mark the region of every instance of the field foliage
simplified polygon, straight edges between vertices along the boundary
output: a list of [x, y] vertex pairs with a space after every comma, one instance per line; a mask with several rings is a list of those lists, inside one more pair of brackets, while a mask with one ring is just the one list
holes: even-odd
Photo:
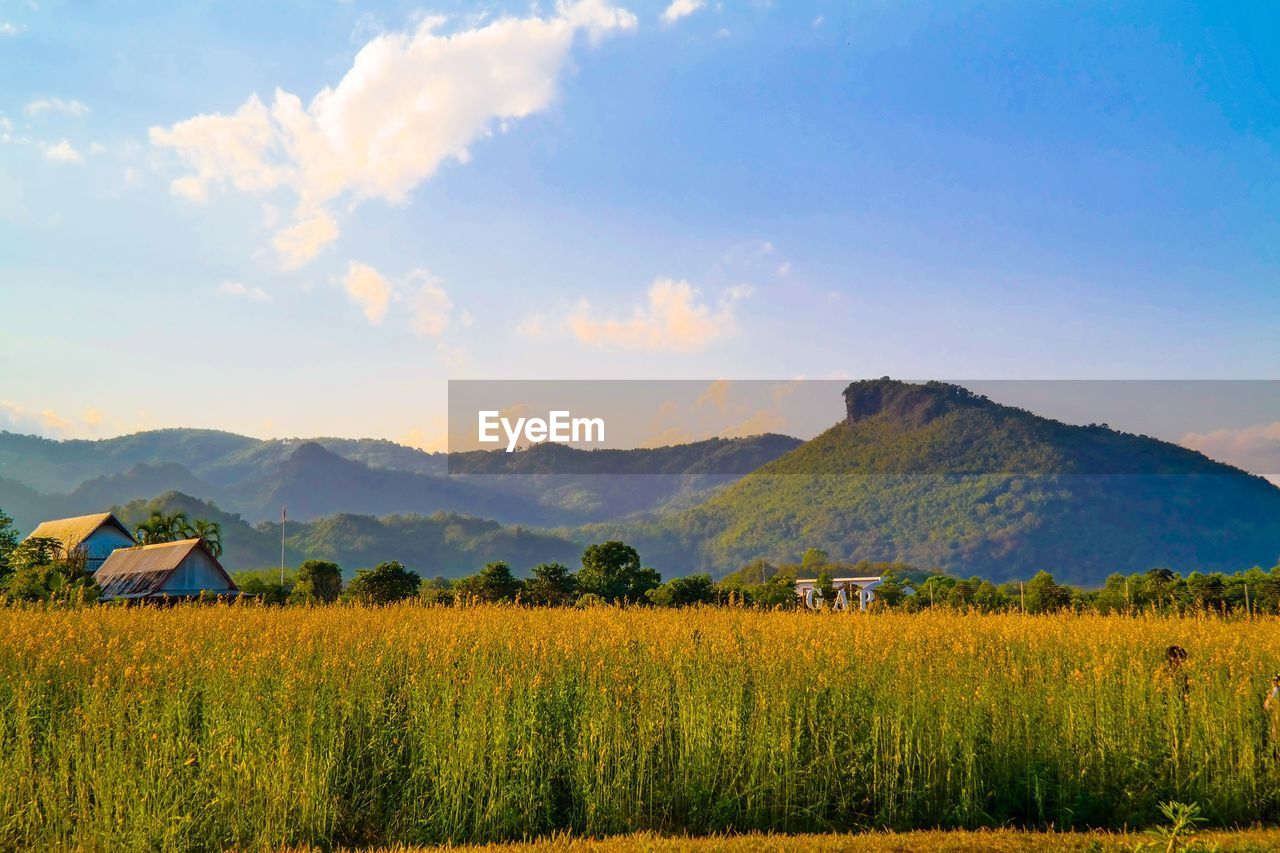
[[[1132, 827], [1157, 823], [1162, 801], [1196, 802], [1213, 825], [1248, 824], [1277, 818], [1280, 778], [1262, 706], [1268, 675], [1280, 670], [1280, 621], [941, 613], [865, 615], [720, 609], [659, 610], [394, 607], [275, 608], [219, 605], [166, 608], [0, 609], [0, 847], [74, 845], [135, 849], [276, 845], [469, 842], [574, 834], [834, 831], [882, 827]], [[1171, 643], [1188, 651], [1183, 663], [1166, 663]]]

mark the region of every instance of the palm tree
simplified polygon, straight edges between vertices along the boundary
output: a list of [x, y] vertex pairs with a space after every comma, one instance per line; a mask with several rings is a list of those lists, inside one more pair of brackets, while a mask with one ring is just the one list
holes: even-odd
[[140, 545], [148, 545], [171, 541], [168, 537], [169, 524], [166, 518], [160, 513], [154, 513], [148, 520], [139, 524], [135, 530], [134, 537], [136, 542]]
[[217, 522], [201, 519], [197, 519], [191, 526], [189, 530], [192, 538], [200, 538], [208, 550], [215, 558], [220, 557], [223, 551], [220, 526]]
[[185, 511], [166, 515], [158, 511], [153, 513], [147, 521], [142, 523], [136, 528], [134, 538], [140, 545], [147, 545], [171, 542], [190, 537], [195, 538], [194, 530]]

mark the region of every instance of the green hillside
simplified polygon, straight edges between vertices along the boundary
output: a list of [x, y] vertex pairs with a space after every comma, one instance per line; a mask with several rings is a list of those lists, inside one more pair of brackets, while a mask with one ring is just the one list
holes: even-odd
[[[309, 558], [337, 561], [350, 577], [354, 570], [395, 559], [425, 577], [437, 575], [455, 577], [473, 573], [489, 561], [504, 560], [521, 574], [538, 563], [548, 561], [574, 562], [581, 554], [582, 545], [562, 537], [456, 513], [439, 512], [431, 515], [395, 515], [376, 517], [368, 515], [340, 514], [304, 523], [290, 521], [286, 526], [286, 561], [292, 567]], [[238, 515], [221, 510], [214, 504], [175, 491], [149, 501], [138, 500], [115, 508], [116, 514], [130, 529], [157, 511], [185, 511], [190, 517], [216, 521], [221, 525], [224, 550], [223, 565], [233, 571], [279, 566], [280, 556], [280, 523], [250, 524]]]
[[755, 557], [794, 561], [808, 547], [822, 548], [838, 559], [898, 560], [958, 573], [1010, 579], [1047, 569], [1064, 581], [1099, 584], [1108, 573], [1164, 566], [1182, 570], [1224, 570], [1275, 563], [1280, 551], [1280, 490], [1265, 480], [1167, 442], [1095, 426], [1072, 426], [997, 404], [950, 384], [913, 385], [885, 379], [854, 383], [845, 392], [849, 418], [809, 442], [751, 474], [694, 508], [624, 530], [656, 559], [685, 560], [688, 571], [697, 568], [725, 571]]

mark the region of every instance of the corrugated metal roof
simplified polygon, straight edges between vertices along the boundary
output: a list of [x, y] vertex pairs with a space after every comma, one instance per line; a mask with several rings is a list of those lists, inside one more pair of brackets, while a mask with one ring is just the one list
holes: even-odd
[[69, 552], [75, 549], [91, 535], [105, 524], [113, 525], [127, 536], [132, 535], [128, 530], [111, 512], [47, 521], [40, 524], [27, 538], [49, 538], [59, 540], [65, 550]]
[[226, 581], [226, 591], [235, 591], [237, 587], [216, 559], [205, 550], [199, 538], [115, 550], [93, 577], [102, 589], [104, 598], [137, 598], [163, 595], [163, 586], [176, 569], [197, 549], [203, 550]]

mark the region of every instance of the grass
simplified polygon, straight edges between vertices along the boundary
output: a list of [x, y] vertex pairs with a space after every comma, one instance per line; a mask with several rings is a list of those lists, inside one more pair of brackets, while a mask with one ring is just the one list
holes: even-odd
[[[1268, 675], [1280, 670], [1280, 622], [1082, 616], [810, 614], [739, 611], [459, 609], [422, 607], [282, 609], [236, 606], [0, 611], [0, 846], [73, 846], [176, 849], [504, 841], [570, 832], [579, 835], [842, 832], [875, 828], [1125, 828], [1159, 824], [1162, 801], [1196, 803], [1211, 826], [1274, 822], [1280, 813], [1280, 776], [1261, 705]], [[1189, 651], [1180, 673], [1165, 665], [1165, 648], [1175, 642]]]
[[[418, 851], [447, 849], [456, 853], [630, 853], [757, 853], [791, 853], [937, 853], [1020, 853], [1024, 851], [1045, 851], [1067, 853], [1133, 853], [1164, 850], [1163, 845], [1152, 847], [1152, 839], [1142, 834], [1098, 832], [1080, 833], [1031, 832], [1010, 830], [951, 831], [847, 834], [795, 835], [752, 834], [739, 836], [689, 837], [664, 837], [648, 833], [602, 839], [577, 839], [565, 836], [533, 842], [445, 848], [387, 848], [386, 853], [414, 853]], [[1256, 829], [1199, 834], [1180, 850], [1225, 853], [1259, 853], [1280, 849], [1280, 830]]]

